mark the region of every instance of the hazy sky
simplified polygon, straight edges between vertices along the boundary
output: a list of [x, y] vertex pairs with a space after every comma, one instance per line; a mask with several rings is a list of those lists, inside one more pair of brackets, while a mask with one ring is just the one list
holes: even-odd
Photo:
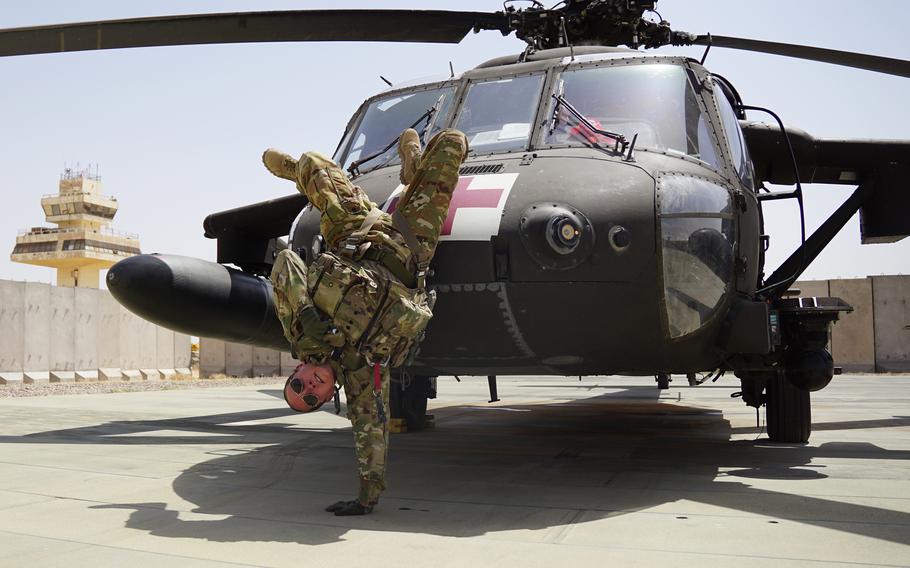
[[[215, 243], [202, 236], [202, 219], [209, 213], [287, 194], [294, 187], [266, 173], [259, 160], [263, 148], [273, 146], [297, 153], [314, 148], [331, 154], [351, 114], [364, 99], [384, 89], [380, 74], [396, 82], [447, 72], [450, 60], [458, 73], [492, 57], [522, 51], [523, 42], [486, 31], [455, 45], [356, 43], [314, 43], [173, 47], [0, 58], [0, 169], [5, 200], [0, 217], [0, 278], [51, 282], [53, 270], [9, 262], [17, 230], [44, 224], [39, 197], [55, 192], [63, 165], [100, 163], [105, 193], [117, 197], [121, 208], [114, 222], [115, 229], [140, 233], [143, 251], [177, 253], [214, 260]], [[775, 109], [786, 123], [822, 137], [910, 139], [910, 80], [829, 65], [713, 48], [706, 65], [735, 84], [746, 103]], [[910, 17], [910, 3], [903, 1], [812, 1], [659, 0], [658, 9], [677, 29], [805, 44], [910, 59], [904, 24]], [[321, 8], [410, 8], [496, 11], [502, 7], [498, 1], [329, 1], [81, 0], [36, 1], [7, 4], [0, 14], [0, 28], [67, 22], [182, 13]], [[869, 274], [910, 274], [910, 238], [898, 244], [860, 246], [858, 221], [854, 219], [806, 273], [803, 278], [860, 277]], [[772, 236], [767, 273], [794, 249], [799, 236], [795, 201], [783, 201], [766, 210], [767, 227]], [[848, 195], [852, 188], [808, 186], [807, 223], [813, 229]], [[701, 47], [675, 50], [700, 58]]]

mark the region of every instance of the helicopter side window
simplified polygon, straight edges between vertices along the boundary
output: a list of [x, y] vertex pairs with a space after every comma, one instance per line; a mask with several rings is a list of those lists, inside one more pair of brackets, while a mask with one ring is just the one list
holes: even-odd
[[729, 190], [703, 179], [679, 175], [669, 175], [659, 179], [661, 248], [665, 307], [670, 337], [677, 338], [696, 331], [708, 321], [731, 286], [734, 266], [734, 218]]
[[[431, 130], [426, 138], [444, 127], [446, 118], [450, 112], [454, 98], [455, 86], [448, 86], [440, 88], [401, 93], [376, 100], [369, 104], [355, 131], [348, 139], [352, 141], [343, 160], [339, 160], [345, 169], [353, 162], [367, 157], [381, 150], [395, 140], [403, 130], [413, 124], [438, 102], [440, 107], [432, 116], [419, 122], [414, 127], [419, 133], [428, 126]], [[382, 165], [398, 163], [396, 146], [392, 144], [388, 151], [360, 165], [365, 170]]]
[[719, 85], [715, 83], [714, 94], [720, 113], [734, 168], [742, 183], [754, 191], [754, 179], [751, 161], [741, 128], [736, 115], [725, 93]]
[[543, 74], [536, 74], [527, 76], [472, 83], [469, 87], [464, 104], [459, 114], [455, 127], [466, 134], [471, 150], [477, 153], [517, 150], [525, 148], [530, 134], [542, 86]]
[[[638, 134], [636, 147], [675, 151], [698, 158], [716, 169], [718, 164], [714, 138], [684, 68], [678, 65], [666, 64], [621, 65], [620, 66], [567, 68], [556, 83], [562, 91], [564, 99], [599, 129], [622, 134], [628, 139]], [[593, 142], [610, 145], [611, 141], [596, 140], [585, 132], [586, 128], [567, 113], [558, 111], [550, 129], [545, 129], [544, 144], [555, 145], [586, 146]], [[551, 100], [550, 116], [553, 116], [555, 101]]]

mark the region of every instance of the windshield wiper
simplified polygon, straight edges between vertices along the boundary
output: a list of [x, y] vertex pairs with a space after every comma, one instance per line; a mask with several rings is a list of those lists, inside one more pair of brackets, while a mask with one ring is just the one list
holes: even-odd
[[[560, 82], [557, 92], [551, 96], [555, 101], [553, 112], [550, 122], [549, 134], [552, 134], [560, 121], [559, 114], [560, 109], [563, 108], [590, 131], [594, 134], [613, 139], [615, 142], [612, 148], [613, 153], [617, 155], [624, 155], [630, 143], [627, 138], [622, 134], [604, 130], [597, 127], [593, 124], [570, 103], [564, 98], [564, 83]], [[598, 144], [596, 140], [587, 139], [593, 147], [601, 149], [607, 149]]]
[[[352, 177], [356, 177], [364, 173], [374, 170], [387, 164], [395, 157], [395, 153], [391, 154], [384, 160], [364, 172], [359, 169], [361, 165], [383, 155], [387, 152], [399, 141], [400, 134], [380, 150], [361, 159], [353, 162], [349, 165], [348, 170]], [[441, 107], [446, 95], [443, 92], [437, 99], [433, 106], [426, 111], [411, 124], [408, 128], [414, 128], [422, 121], [426, 121], [419, 135], [425, 146], [426, 143], [425, 137], [431, 130], [431, 126], [435, 124], [435, 119], [438, 111]]]

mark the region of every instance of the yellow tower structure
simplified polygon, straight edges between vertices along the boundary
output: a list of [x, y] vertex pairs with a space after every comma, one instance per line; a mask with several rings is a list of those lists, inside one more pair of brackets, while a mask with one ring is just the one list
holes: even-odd
[[110, 225], [118, 209], [118, 203], [115, 198], [101, 194], [101, 178], [89, 169], [75, 170], [67, 168], [61, 175], [58, 194], [45, 195], [40, 201], [48, 223], [55, 223], [58, 227], [37, 227], [21, 231], [17, 237], [15, 247], [10, 257], [11, 261], [57, 268], [57, 286], [98, 288], [100, 271], [108, 268], [125, 257], [141, 254], [138, 235], [113, 231]]

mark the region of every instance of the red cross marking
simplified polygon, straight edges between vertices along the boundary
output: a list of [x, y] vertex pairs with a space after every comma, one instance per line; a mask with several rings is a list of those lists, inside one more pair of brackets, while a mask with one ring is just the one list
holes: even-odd
[[[467, 189], [475, 178], [474, 176], [460, 177], [453, 193], [448, 212], [441, 231], [440, 235], [450, 235], [453, 225], [456, 212], [461, 208], [496, 208], [505, 189], [501, 187], [497, 188], [487, 188]], [[388, 214], [396, 210], [399, 197], [395, 197], [388, 206]]]

